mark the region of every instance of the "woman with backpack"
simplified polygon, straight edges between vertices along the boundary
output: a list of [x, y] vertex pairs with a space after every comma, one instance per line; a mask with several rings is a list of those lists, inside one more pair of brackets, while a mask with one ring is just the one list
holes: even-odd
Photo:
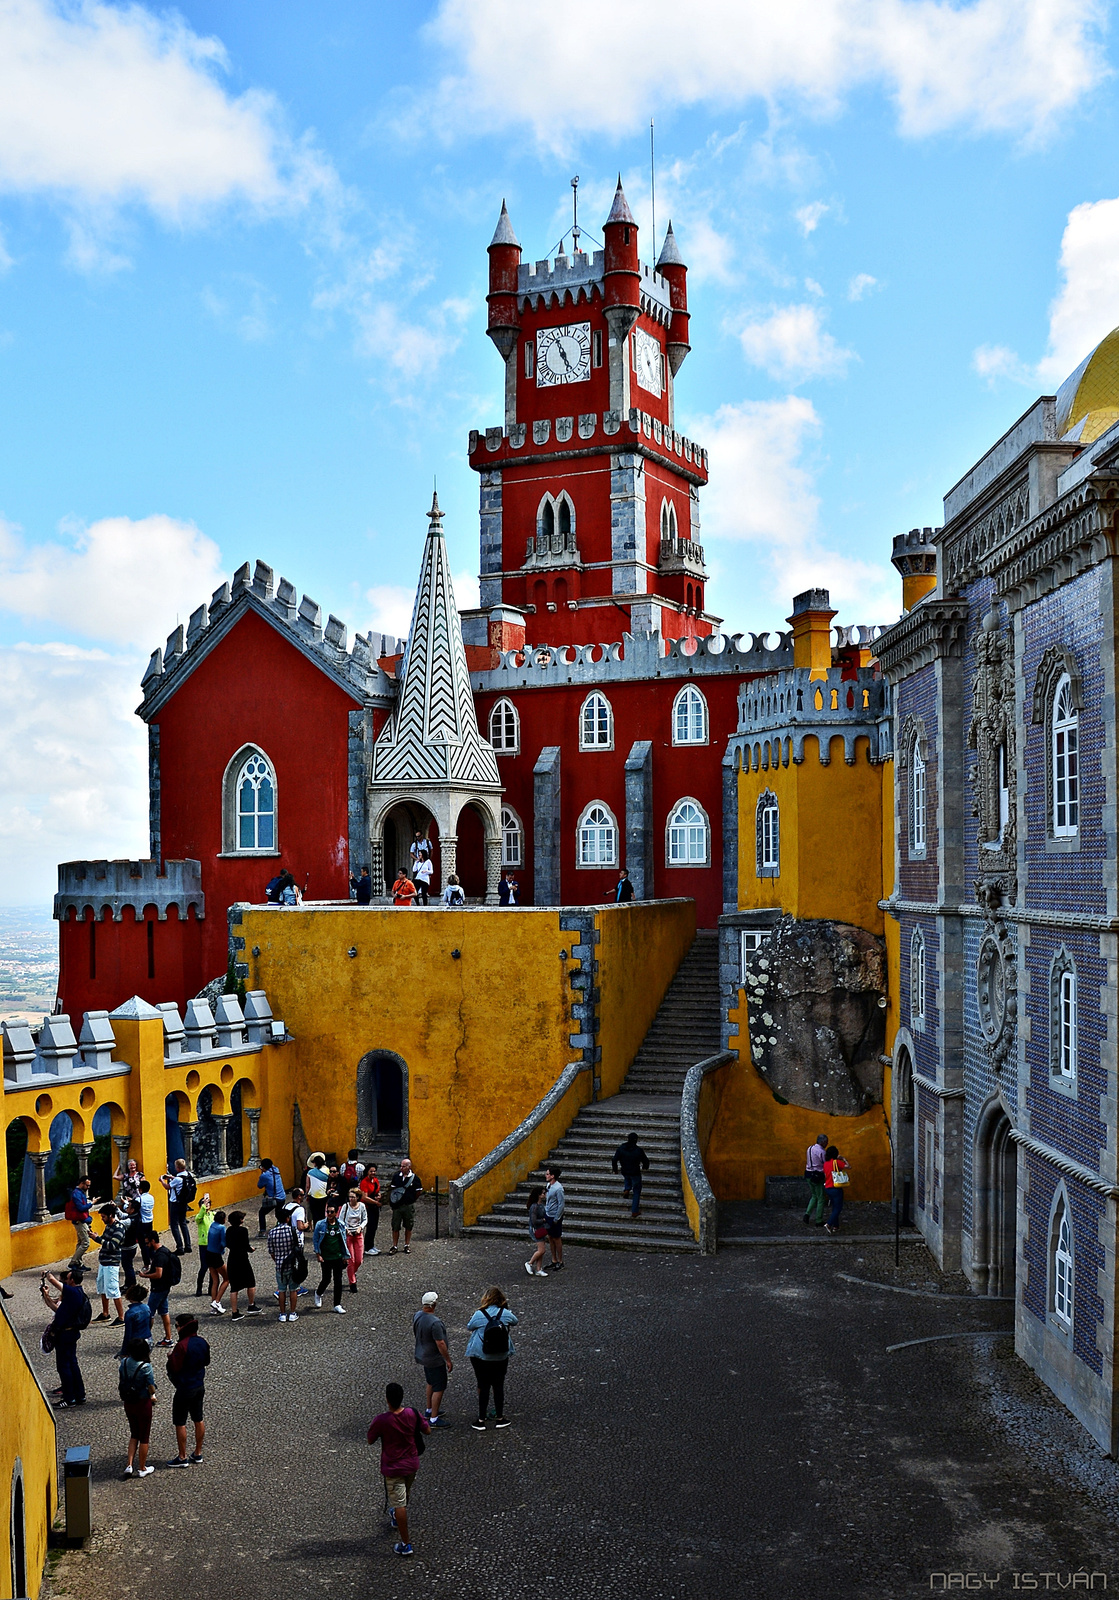
[[156, 1386], [148, 1345], [142, 1338], [129, 1341], [126, 1353], [119, 1365], [118, 1391], [129, 1425], [130, 1433], [124, 1477], [146, 1477], [155, 1470], [147, 1464], [154, 1399]]
[[475, 1431], [485, 1431], [489, 1397], [492, 1389], [497, 1428], [502, 1429], [511, 1425], [504, 1415], [504, 1389], [509, 1359], [515, 1350], [508, 1330], [519, 1321], [509, 1309], [501, 1288], [494, 1286], [486, 1290], [482, 1297], [479, 1310], [474, 1313], [468, 1324], [471, 1336], [465, 1349], [475, 1373], [478, 1390], [478, 1419], [471, 1425]]
[[[84, 1269], [79, 1265], [69, 1267], [63, 1281], [48, 1271], [41, 1275], [40, 1290], [44, 1304], [54, 1313], [52, 1322], [42, 1336], [41, 1347], [45, 1353], [54, 1353], [59, 1381], [61, 1398], [56, 1401], [56, 1407], [62, 1409], [84, 1404], [86, 1399], [85, 1387], [77, 1356], [77, 1346], [83, 1331], [92, 1321], [93, 1305], [82, 1287]], [[52, 1299], [47, 1286], [59, 1290], [58, 1299]]]
[[845, 1187], [849, 1181], [848, 1163], [841, 1157], [836, 1146], [830, 1144], [825, 1151], [824, 1173], [825, 1177], [825, 1198], [830, 1204], [829, 1215], [824, 1225], [827, 1232], [833, 1235], [837, 1230], [838, 1222], [843, 1205]]
[[529, 1234], [535, 1245], [534, 1253], [525, 1264], [525, 1269], [528, 1275], [547, 1276], [547, 1272], [542, 1263], [547, 1250], [547, 1219], [543, 1198], [545, 1191], [543, 1186], [534, 1186], [529, 1195], [527, 1205]]

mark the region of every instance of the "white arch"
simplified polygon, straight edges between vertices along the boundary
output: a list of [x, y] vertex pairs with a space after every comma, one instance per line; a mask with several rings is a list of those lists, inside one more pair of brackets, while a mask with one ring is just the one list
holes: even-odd
[[584, 701], [579, 712], [579, 749], [587, 751], [614, 749], [614, 721], [612, 707], [606, 696], [599, 690], [593, 690]]
[[[276, 856], [280, 854], [278, 843], [278, 788], [275, 765], [259, 745], [246, 743], [232, 756], [225, 769], [222, 781], [222, 825], [223, 855]], [[252, 806], [242, 810], [242, 799], [254, 801]], [[243, 782], [250, 786], [242, 797]], [[241, 843], [251, 837], [253, 843]], [[266, 808], [270, 799], [271, 811]]]
[[514, 809], [507, 803], [503, 802], [501, 809], [502, 843], [501, 864], [503, 868], [520, 868], [524, 866], [524, 829], [522, 821]]
[[709, 866], [711, 862], [711, 833], [709, 817], [700, 802], [693, 797], [687, 796], [680, 799], [671, 810], [667, 819], [665, 857], [667, 867]]
[[693, 684], [686, 684], [679, 692], [674, 701], [672, 711], [672, 744], [677, 745], [684, 744], [703, 745], [709, 743], [709, 713], [705, 695]]
[[520, 724], [519, 713], [513, 702], [506, 697], [502, 697], [494, 703], [489, 715], [489, 741], [495, 752], [500, 755], [518, 754], [520, 750]]
[[612, 811], [602, 800], [593, 800], [585, 808], [579, 819], [576, 842], [576, 864], [578, 868], [599, 869], [618, 866], [618, 824]]

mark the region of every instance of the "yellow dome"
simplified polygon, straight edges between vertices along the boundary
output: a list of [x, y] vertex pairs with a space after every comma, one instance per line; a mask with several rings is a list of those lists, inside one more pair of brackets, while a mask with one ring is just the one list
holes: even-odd
[[1061, 385], [1056, 395], [1056, 426], [1058, 435], [1086, 444], [1098, 438], [1119, 419], [1119, 327], [1108, 334]]

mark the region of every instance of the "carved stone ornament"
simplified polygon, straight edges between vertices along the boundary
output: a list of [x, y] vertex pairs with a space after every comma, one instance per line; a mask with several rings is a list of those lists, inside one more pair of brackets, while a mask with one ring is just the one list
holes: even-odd
[[977, 898], [989, 917], [1003, 904], [1015, 904], [1017, 892], [1016, 865], [1016, 755], [1014, 647], [1011, 634], [1002, 628], [999, 612], [993, 609], [984, 619], [975, 641], [977, 667], [973, 682], [973, 715], [968, 735], [968, 746], [977, 752], [969, 776], [973, 791], [973, 813], [979, 820]]
[[1016, 1031], [1017, 1005], [1017, 985], [1016, 958], [1005, 925], [996, 922], [982, 938], [976, 963], [976, 985], [979, 1022], [989, 1057], [995, 1072], [1000, 1071], [1010, 1053]]

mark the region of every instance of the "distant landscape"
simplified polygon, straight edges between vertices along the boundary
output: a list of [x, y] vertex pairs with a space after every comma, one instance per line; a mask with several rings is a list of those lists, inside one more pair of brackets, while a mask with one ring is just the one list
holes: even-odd
[[36, 1025], [53, 1009], [57, 987], [58, 969], [58, 944], [57, 929], [50, 906], [0, 907], [0, 1020], [25, 1020]]

